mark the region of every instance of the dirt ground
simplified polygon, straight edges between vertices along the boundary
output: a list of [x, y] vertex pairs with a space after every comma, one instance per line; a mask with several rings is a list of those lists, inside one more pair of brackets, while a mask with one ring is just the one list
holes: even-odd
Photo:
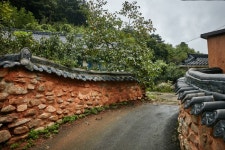
[[176, 93], [169, 93], [153, 92], [147, 92], [147, 95], [152, 103], [155, 104], [165, 104], [172, 105], [176, 105], [180, 104], [178, 103], [179, 101], [177, 99], [177, 95], [174, 94]]

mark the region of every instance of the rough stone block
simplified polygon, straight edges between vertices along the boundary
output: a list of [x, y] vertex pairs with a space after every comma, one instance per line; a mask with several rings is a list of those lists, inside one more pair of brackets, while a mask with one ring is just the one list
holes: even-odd
[[26, 83], [27, 82], [25, 78], [16, 78], [15, 80], [14, 78], [14, 82], [22, 83]]
[[6, 100], [9, 94], [7, 93], [0, 93], [0, 101], [2, 101]]
[[14, 137], [10, 138], [10, 140], [6, 143], [9, 145], [10, 145], [18, 141], [19, 141], [28, 137], [28, 134], [24, 134], [24, 135]]
[[6, 88], [7, 84], [3, 79], [0, 83], [0, 91], [2, 91]]
[[56, 115], [49, 117], [49, 120], [53, 121], [57, 121], [58, 120], [58, 116]]
[[44, 97], [44, 95], [42, 94], [37, 94], [36, 97], [38, 99]]
[[67, 102], [71, 102], [70, 103], [74, 102], [74, 99], [72, 98], [67, 99]]
[[196, 124], [197, 125], [199, 125], [199, 117], [197, 116], [191, 115], [191, 118], [192, 122]]
[[193, 123], [191, 125], [191, 130], [196, 134], [200, 133], [199, 132], [199, 127]]
[[27, 110], [25, 114], [23, 115], [27, 117], [28, 116], [32, 116], [36, 115], [37, 112], [36, 109], [31, 109]]
[[56, 108], [52, 106], [48, 106], [46, 109], [47, 112], [52, 113], [56, 111]]
[[50, 117], [52, 115], [49, 113], [43, 113], [38, 117], [41, 119], [46, 119]]
[[186, 119], [185, 117], [185, 122], [186, 122], [188, 126], [190, 126], [192, 122], [191, 116], [187, 115]]
[[32, 120], [27, 124], [29, 128], [33, 128], [43, 125], [43, 123], [41, 119], [36, 119]]
[[21, 127], [16, 127], [14, 130], [14, 134], [20, 134], [27, 133], [29, 130], [30, 129], [26, 126], [19, 126]]
[[0, 123], [9, 123], [14, 121], [14, 119], [12, 117], [8, 116], [3, 116], [5, 117], [0, 117]]
[[14, 105], [19, 105], [27, 103], [29, 100], [27, 99], [22, 98], [24, 97], [16, 97], [9, 99], [9, 104]]
[[23, 95], [28, 93], [27, 88], [26, 87], [22, 87], [17, 85], [11, 85], [13, 86], [9, 86], [7, 91], [9, 94], [18, 95]]
[[27, 110], [28, 107], [27, 104], [25, 104], [17, 106], [17, 110], [18, 112], [22, 112], [26, 110]]
[[59, 115], [60, 115], [64, 112], [60, 109], [59, 110], [58, 109], [56, 113]]
[[12, 105], [8, 105], [4, 107], [1, 109], [2, 114], [3, 113], [8, 113], [13, 111], [17, 108]]
[[47, 124], [46, 127], [50, 127], [54, 125], [56, 123], [53, 122], [51, 122]]
[[40, 131], [45, 129], [45, 127], [39, 127], [35, 129], [33, 130], [35, 131]]
[[41, 110], [47, 107], [48, 106], [44, 104], [40, 104], [39, 103], [38, 108]]
[[52, 92], [46, 92], [45, 95], [47, 96], [51, 96], [55, 94]]
[[47, 89], [47, 91], [52, 91], [55, 85], [53, 82], [49, 81], [48, 80], [45, 84]]
[[35, 84], [35, 86], [38, 82], [38, 80], [34, 79], [33, 78], [30, 82], [32, 83], [30, 84]]
[[65, 93], [63, 91], [59, 90], [57, 91], [57, 95], [55, 96], [60, 97], [65, 95]]
[[67, 106], [63, 105], [58, 106], [62, 109], [67, 108], [65, 107]]
[[199, 141], [198, 136], [196, 135], [192, 132], [191, 132], [188, 137], [188, 141], [190, 141], [197, 147], [198, 147]]
[[0, 133], [0, 143], [4, 142], [10, 139], [11, 137], [11, 135], [9, 131], [7, 130], [1, 130]]
[[20, 125], [24, 124], [30, 121], [32, 119], [28, 118], [22, 118], [24, 119], [20, 119], [18, 120], [14, 123], [8, 125], [8, 128], [11, 128], [16, 127]]
[[32, 84], [28, 84], [27, 87], [28, 90], [34, 90], [35, 88], [36, 87]]
[[40, 85], [37, 90], [39, 91], [37, 92], [44, 92], [46, 88], [45, 85]]
[[62, 99], [58, 99], [57, 102], [59, 104], [63, 103], [64, 101]]
[[185, 137], [186, 136], [189, 134], [189, 126], [184, 122], [182, 126], [182, 133]]
[[81, 114], [82, 113], [81, 110], [77, 110], [76, 113], [77, 114]]
[[87, 105], [93, 105], [93, 102], [91, 101], [87, 101]]
[[69, 114], [69, 109], [68, 111], [67, 109], [63, 111], [63, 114]]
[[37, 106], [37, 105], [41, 104], [41, 101], [38, 99], [33, 99], [29, 100], [28, 104], [29, 102], [29, 107]]
[[209, 146], [211, 146], [211, 150], [224, 150], [225, 149], [225, 145], [223, 140], [221, 139], [214, 139], [212, 144]]
[[79, 110], [83, 108], [83, 106], [81, 105], [76, 105], [75, 108], [77, 110]]
[[46, 100], [49, 101], [54, 101], [55, 97], [53, 96], [46, 96]]
[[71, 92], [71, 97], [77, 97], [78, 94], [73, 92]]

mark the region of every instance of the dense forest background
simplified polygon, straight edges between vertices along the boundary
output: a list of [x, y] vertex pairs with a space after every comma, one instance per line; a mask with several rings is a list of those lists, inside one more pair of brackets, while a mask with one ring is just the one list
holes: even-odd
[[83, 11], [82, 7], [85, 7], [85, 1], [77, 0], [9, 0], [10, 4], [20, 10], [23, 8], [27, 11], [32, 13], [35, 18], [38, 22], [39, 23], [47, 23], [62, 22], [72, 24], [76, 26], [79, 25], [85, 25], [86, 23], [86, 19], [85, 14]]
[[[102, 7], [108, 3], [103, 0], [99, 0], [95, 3], [82, 0], [11, 0], [0, 2], [0, 3], [0, 50], [0, 55], [10, 53], [19, 52], [21, 48], [28, 47], [32, 50], [33, 54], [39, 56], [46, 58], [70, 67], [81, 67], [79, 60], [85, 60], [91, 62], [101, 63], [101, 68], [97, 67], [93, 69], [101, 70], [103, 68], [109, 71], [128, 71], [134, 73], [143, 85], [147, 87], [152, 87], [162, 82], [173, 83], [180, 77], [184, 75], [185, 70], [178, 67], [189, 53], [197, 53], [196, 50], [189, 48], [187, 44], [183, 42], [175, 46], [165, 42], [160, 35], [154, 33], [155, 29], [152, 24], [151, 20], [145, 20], [141, 15], [137, 2], [124, 2], [122, 10], [115, 13], [110, 13]], [[54, 33], [49, 39], [43, 39], [36, 41], [33, 39], [31, 31], [42, 31]], [[65, 34], [67, 41], [63, 43], [59, 37], [59, 33]], [[125, 22], [119, 17], [122, 16], [128, 17], [129, 22]], [[82, 35], [82, 38], [76, 38], [77, 34]]]

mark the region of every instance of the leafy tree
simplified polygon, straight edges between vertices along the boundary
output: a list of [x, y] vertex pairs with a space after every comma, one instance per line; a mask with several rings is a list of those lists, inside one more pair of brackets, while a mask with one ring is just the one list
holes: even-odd
[[[162, 70], [161, 67], [165, 65], [164, 61], [159, 61], [153, 62], [152, 59], [153, 58], [152, 51], [147, 45], [147, 38], [154, 29], [151, 20], [145, 20], [139, 10], [140, 8], [136, 2], [128, 3], [130, 2], [125, 1], [121, 10], [114, 13], [110, 13], [106, 10], [102, 8], [107, 2], [103, 0], [97, 0], [95, 4], [92, 0], [88, 2], [87, 20], [88, 27], [84, 35], [85, 42], [87, 46], [85, 55], [90, 59], [94, 58], [101, 62], [105, 62], [107, 69], [112, 70], [122, 70], [129, 71], [133, 72], [142, 84], [149, 86], [153, 85], [154, 80]], [[120, 17], [126, 17], [129, 22], [124, 22]]]
[[154, 57], [153, 59], [154, 61], [158, 60], [162, 60], [166, 62], [168, 62], [168, 57], [169, 53], [166, 47], [166, 45], [160, 36], [156, 34], [151, 34], [147, 43], [147, 46], [153, 50], [153, 53]]
[[182, 42], [174, 48], [170, 49], [169, 54], [170, 55], [169, 59], [171, 59], [168, 61], [173, 62], [178, 65], [184, 60], [186, 59], [189, 53], [195, 53], [197, 52], [193, 49], [189, 48], [187, 44], [184, 42]]
[[4, 3], [0, 3], [0, 21], [1, 25], [8, 26], [10, 25], [13, 12], [13, 8], [11, 7], [9, 3], [3, 2]]
[[24, 8], [19, 9], [19, 10], [15, 7], [11, 6], [8, 2], [2, 2], [4, 3], [0, 3], [0, 16], [1, 24], [6, 27], [23, 28], [25, 28], [27, 24], [37, 24], [37, 23], [32, 13], [31, 12], [27, 12]]
[[44, 24], [48, 23], [57, 22], [67, 22], [76, 25], [85, 25], [86, 21], [85, 13], [82, 10], [82, 8], [85, 4], [85, 2], [81, 0], [21, 0], [17, 1], [13, 0], [9, 0], [11, 4], [19, 9], [24, 8], [28, 11], [32, 12], [37, 20], [40, 22], [38, 23], [44, 23]]

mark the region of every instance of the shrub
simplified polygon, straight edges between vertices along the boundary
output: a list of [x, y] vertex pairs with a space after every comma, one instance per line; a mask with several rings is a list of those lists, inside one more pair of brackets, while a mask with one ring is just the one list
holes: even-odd
[[169, 82], [163, 82], [156, 85], [153, 89], [154, 91], [163, 92], [173, 92], [173, 86], [171, 81], [167, 81]]

